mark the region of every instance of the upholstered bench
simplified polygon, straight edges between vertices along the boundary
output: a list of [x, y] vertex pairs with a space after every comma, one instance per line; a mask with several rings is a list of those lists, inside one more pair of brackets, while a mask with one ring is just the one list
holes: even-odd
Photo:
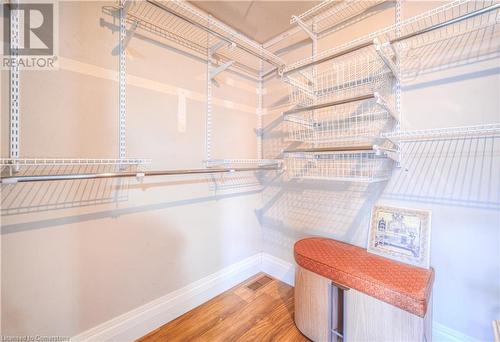
[[295, 283], [295, 324], [308, 337], [315, 341], [334, 341], [341, 337], [345, 341], [431, 341], [431, 292], [434, 275], [433, 271], [409, 265], [368, 253], [365, 249], [335, 240], [323, 238], [307, 238], [297, 242], [294, 247], [295, 260], [298, 264]]

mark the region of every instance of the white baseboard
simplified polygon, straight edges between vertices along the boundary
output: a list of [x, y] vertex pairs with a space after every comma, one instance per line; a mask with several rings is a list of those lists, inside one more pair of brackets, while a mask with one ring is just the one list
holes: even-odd
[[435, 321], [433, 321], [432, 331], [433, 337], [432, 336], [433, 342], [472, 342], [477, 340], [463, 333], [456, 330], [450, 328]]
[[170, 293], [88, 330], [72, 338], [71, 341], [133, 341], [164, 324], [174, 319], [236, 285], [248, 278], [260, 272], [262, 256], [260, 253], [231, 265], [217, 272]]
[[262, 263], [261, 268], [262, 272], [266, 273], [277, 279], [286, 283], [294, 287], [295, 264], [290, 263], [285, 261], [270, 254], [266, 253], [262, 253]]
[[[295, 265], [267, 253], [259, 253], [225, 268], [215, 273], [168, 294], [86, 331], [72, 338], [71, 341], [132, 341], [146, 334], [164, 324], [174, 319], [256, 274], [260, 272], [264, 272], [281, 281], [293, 286], [294, 282]], [[447, 327], [437, 322], [433, 322], [433, 342], [449, 341], [453, 342], [474, 341], [474, 339], [460, 332]]]

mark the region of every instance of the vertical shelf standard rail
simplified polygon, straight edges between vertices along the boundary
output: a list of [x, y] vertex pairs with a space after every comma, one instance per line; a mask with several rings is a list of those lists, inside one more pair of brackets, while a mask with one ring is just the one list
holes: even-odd
[[126, 159], [126, 51], [125, 40], [127, 36], [125, 5], [128, 0], [119, 0], [120, 9], [119, 12], [119, 62], [119, 159]]
[[[17, 159], [20, 157], [20, 81], [19, 56], [19, 42], [20, 38], [19, 25], [20, 21], [19, 14], [17, 7], [19, 3], [18, 0], [10, 2], [10, 51], [11, 57], [14, 63], [11, 63], [10, 70], [10, 158]], [[14, 171], [18, 171], [18, 167], [14, 167]]]

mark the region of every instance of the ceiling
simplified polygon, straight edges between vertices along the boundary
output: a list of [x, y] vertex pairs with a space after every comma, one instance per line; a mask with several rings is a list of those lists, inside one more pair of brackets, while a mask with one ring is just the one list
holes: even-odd
[[319, 1], [270, 1], [268, 0], [244, 1], [218, 0], [220, 1], [191, 1], [189, 2], [221, 21], [261, 44], [291, 28], [290, 21], [291, 16], [300, 14], [319, 3]]

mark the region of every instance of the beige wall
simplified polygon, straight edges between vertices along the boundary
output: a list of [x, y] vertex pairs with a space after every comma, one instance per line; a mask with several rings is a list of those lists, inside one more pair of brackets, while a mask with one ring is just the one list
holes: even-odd
[[[259, 212], [263, 226], [264, 251], [289, 261], [293, 260], [293, 245], [296, 240], [309, 235], [327, 236], [365, 247], [367, 242], [370, 211], [375, 203], [404, 207], [428, 209], [432, 211], [432, 233], [431, 264], [436, 272], [434, 291], [434, 321], [480, 340], [492, 340], [491, 320], [500, 318], [500, 289], [497, 284], [500, 277], [499, 245], [500, 237], [500, 139], [477, 139], [439, 141], [404, 144], [402, 167], [395, 170], [389, 182], [368, 185], [346, 182], [292, 180], [278, 179], [270, 182], [263, 193], [263, 206]], [[405, 79], [402, 98], [403, 129], [437, 128], [500, 122], [500, 109], [498, 99], [500, 84], [498, 61], [498, 33], [494, 36], [486, 34], [467, 36], [447, 42], [443, 48], [455, 57], [466, 56], [462, 66], [452, 66], [453, 58], [445, 58], [441, 52], [431, 49], [418, 56], [422, 69], [418, 77]], [[283, 149], [294, 144], [286, 141], [280, 113], [287, 109], [287, 90], [277, 78], [266, 80], [265, 106], [268, 113], [265, 118], [264, 157], [278, 157]], [[394, 22], [394, 8], [387, 8], [381, 12], [330, 36], [319, 44], [319, 51], [348, 41]], [[403, 17], [409, 17], [440, 4], [435, 2], [417, 1], [404, 1]], [[312, 48], [308, 45], [291, 51], [281, 57], [290, 62], [309, 56]], [[484, 58], [477, 58], [478, 44], [482, 48], [489, 46], [494, 53]]]
[[[207, 177], [152, 177], [139, 184], [134, 180], [79, 181], [2, 186], [2, 335], [75, 335], [243, 259], [260, 251], [261, 231], [253, 210], [260, 206], [256, 187], [211, 191], [212, 183]], [[119, 36], [100, 24], [100, 18], [110, 21], [101, 11], [101, 7], [115, 2], [60, 2], [60, 70], [47, 72], [23, 72], [21, 78], [21, 157], [37, 157], [118, 158], [118, 85], [116, 81], [118, 57], [111, 54]], [[152, 169], [201, 167], [205, 156], [204, 148], [206, 63], [134, 36], [130, 44], [131, 55], [127, 61], [127, 156], [153, 159]], [[214, 110], [213, 157], [256, 158], [256, 95], [254, 82], [226, 73], [220, 80], [223, 85], [214, 91]], [[8, 118], [8, 73], [2, 71], [2, 157], [8, 157]], [[177, 90], [187, 90], [187, 128], [185, 134], [177, 131]], [[108, 168], [88, 168], [67, 168], [41, 171], [78, 172], [101, 171]]]
[[[254, 186], [212, 192], [210, 180], [202, 177], [148, 178], [142, 184], [131, 180], [64, 182], [2, 186], [2, 335], [74, 335], [168, 293], [262, 250], [292, 262], [292, 244], [304, 235], [324, 235], [366, 247], [369, 213], [374, 202], [433, 210], [432, 265], [435, 269], [434, 307], [435, 321], [479, 339], [491, 339], [490, 320], [498, 318], [499, 240], [499, 140], [488, 139], [406, 145], [402, 168], [396, 170], [390, 182], [364, 186], [356, 183], [283, 181], [272, 177], [261, 195]], [[118, 90], [116, 81], [117, 57], [110, 54], [119, 37], [100, 25], [102, 2], [61, 2], [60, 25], [61, 70], [54, 72], [22, 73], [22, 96], [21, 157], [113, 157], [118, 155]], [[135, 37], [130, 44], [131, 57], [127, 61], [127, 153], [129, 157], [153, 158], [153, 168], [201, 167], [204, 156], [205, 64], [169, 48]], [[498, 61], [493, 59], [437, 72], [429, 72], [406, 82], [403, 97], [404, 127], [412, 129], [463, 125], [498, 121]], [[213, 157], [256, 157], [255, 83], [226, 73], [223, 87], [215, 90]], [[287, 92], [280, 79], [267, 80], [264, 157], [277, 158], [286, 145], [280, 113], [286, 108]], [[321, 50], [384, 26], [393, 20], [393, 8], [388, 8], [363, 22], [336, 34], [319, 45]], [[1, 153], [8, 156], [8, 73], [2, 72]], [[188, 90], [186, 133], [177, 132], [177, 88]], [[433, 2], [406, 1], [403, 10], [406, 17], [437, 5]], [[291, 63], [310, 54], [309, 45], [282, 56]], [[102, 168], [86, 168], [77, 171], [87, 172]], [[244, 177], [231, 184], [250, 181]]]

